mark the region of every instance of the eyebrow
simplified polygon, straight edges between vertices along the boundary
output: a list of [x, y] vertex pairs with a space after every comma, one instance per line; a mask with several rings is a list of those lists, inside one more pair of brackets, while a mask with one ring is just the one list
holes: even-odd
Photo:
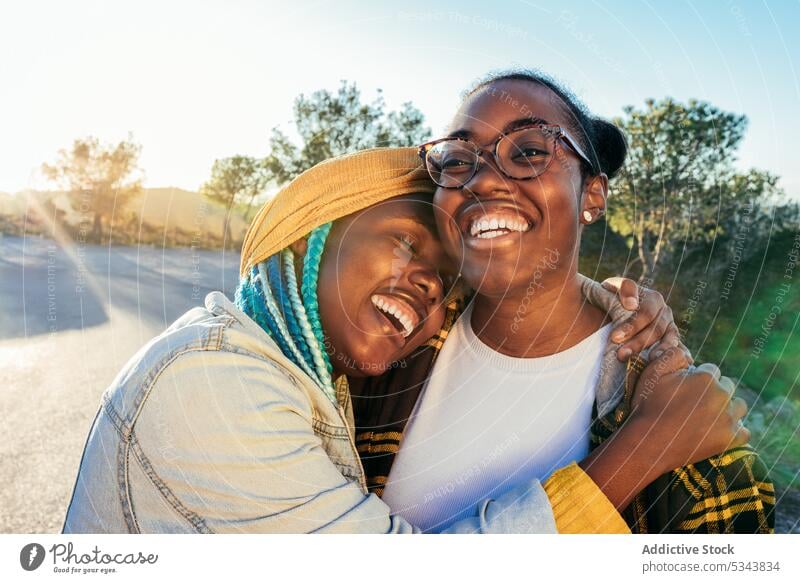
[[435, 238], [437, 235], [437, 228], [435, 222], [432, 216], [429, 221], [417, 214], [411, 215], [405, 215], [397, 218], [404, 220], [412, 222], [428, 231], [430, 231]]
[[432, 211], [428, 217], [428, 213], [411, 213], [403, 212], [396, 215], [385, 215], [380, 221], [381, 224], [394, 222], [395, 221], [401, 221], [405, 223], [409, 226], [413, 225], [431, 233], [434, 237], [438, 237], [438, 232]]
[[[528, 116], [516, 119], [506, 124], [503, 128], [501, 133], [505, 134], [521, 127], [536, 124], [548, 125], [551, 123], [542, 118], [534, 116]], [[474, 137], [474, 133], [467, 129], [460, 129], [448, 134], [447, 138], [459, 138], [470, 139]]]

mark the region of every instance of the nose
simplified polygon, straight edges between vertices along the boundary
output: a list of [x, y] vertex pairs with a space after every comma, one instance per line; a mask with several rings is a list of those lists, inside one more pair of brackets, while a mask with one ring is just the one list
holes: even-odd
[[433, 305], [442, 301], [443, 295], [443, 285], [441, 280], [438, 275], [437, 270], [431, 266], [425, 265], [413, 269], [409, 274], [409, 281], [422, 295], [428, 305]]
[[478, 162], [478, 167], [472, 178], [462, 188], [477, 197], [487, 197], [496, 196], [497, 193], [510, 193], [512, 189], [509, 178], [504, 175], [497, 166], [493, 156], [488, 152], [482, 152]]

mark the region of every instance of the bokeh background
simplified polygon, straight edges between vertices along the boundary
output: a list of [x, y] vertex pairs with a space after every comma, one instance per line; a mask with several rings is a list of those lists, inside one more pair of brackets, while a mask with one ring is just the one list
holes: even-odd
[[443, 131], [464, 90], [488, 71], [516, 67], [538, 67], [572, 88], [594, 113], [613, 119], [628, 135], [632, 152], [622, 174], [611, 183], [608, 217], [584, 232], [581, 269], [595, 278], [624, 274], [663, 292], [697, 361], [717, 361], [751, 406], [747, 424], [778, 488], [778, 532], [800, 532], [800, 173], [796, 155], [800, 132], [800, 41], [792, 28], [800, 16], [797, 2], [526, 2], [412, 2], [381, 6], [366, 2], [28, 2], [0, 8], [0, 301], [0, 532], [58, 532], [65, 512], [85, 438], [103, 391], [123, 364], [143, 344], [214, 289], [231, 294], [237, 282], [239, 246], [251, 215], [276, 189], [304, 169], [327, 157], [374, 145], [414, 145]]

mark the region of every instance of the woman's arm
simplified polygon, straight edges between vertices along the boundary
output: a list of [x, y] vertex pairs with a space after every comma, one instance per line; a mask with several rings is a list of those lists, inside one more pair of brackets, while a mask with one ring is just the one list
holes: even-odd
[[629, 505], [634, 496], [662, 474], [747, 442], [751, 436], [741, 423], [747, 407], [742, 399], [731, 399], [734, 387], [730, 379], [721, 376], [715, 365], [703, 365], [689, 371], [685, 350], [676, 347], [667, 350], [647, 366], [639, 378], [633, 397], [631, 414], [623, 426], [582, 461], [558, 470], [543, 484], [552, 506], [559, 533], [626, 533], [630, 531], [619, 513]]
[[560, 534], [631, 534], [630, 530], [620, 513], [606, 494], [590, 476], [575, 462], [556, 471], [545, 482], [543, 486], [552, 508], [557, 529]]
[[742, 399], [732, 398], [734, 386], [730, 379], [720, 376], [718, 367], [705, 365], [689, 370], [682, 349], [672, 347], [650, 362], [639, 378], [634, 394], [630, 416], [618, 430], [579, 464], [590, 478], [598, 485], [612, 504], [620, 511], [629, 505], [634, 496], [662, 474], [746, 443], [750, 438], [750, 433], [741, 423], [748, 408]]
[[[633, 281], [625, 278], [613, 278], [600, 284], [582, 276], [584, 294], [591, 303], [607, 312], [614, 322], [611, 339], [621, 344], [617, 352], [618, 359], [623, 360], [648, 348], [652, 361], [640, 378], [634, 397], [634, 406], [640, 407], [620, 429], [578, 464], [559, 470], [543, 485], [552, 501], [559, 532], [615, 532], [621, 516], [610, 511], [609, 506], [621, 510], [627, 507], [635, 495], [660, 475], [696, 460], [703, 459], [749, 439], [749, 432], [739, 422], [747, 410], [742, 399], [731, 399], [734, 384], [711, 365], [703, 365], [691, 372], [685, 370], [694, 361], [688, 350], [681, 342], [669, 308], [659, 292], [639, 288]], [[581, 496], [569, 495], [570, 489], [580, 489]], [[689, 423], [693, 431], [684, 430]]]
[[689, 363], [693, 362], [691, 355], [686, 347], [681, 343], [678, 329], [674, 322], [673, 313], [659, 292], [638, 286], [634, 281], [627, 278], [617, 277], [607, 279], [600, 284], [589, 278], [579, 275], [582, 281], [582, 291], [589, 302], [604, 311], [612, 318], [614, 325], [610, 337], [613, 342], [620, 344], [617, 350], [617, 358], [622, 361], [649, 348], [654, 357], [669, 348], [679, 346], [686, 352]]

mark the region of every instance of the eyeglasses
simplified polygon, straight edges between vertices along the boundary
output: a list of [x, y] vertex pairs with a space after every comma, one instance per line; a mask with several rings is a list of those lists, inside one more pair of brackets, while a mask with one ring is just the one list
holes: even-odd
[[[561, 126], [548, 124], [536, 124], [521, 127], [500, 135], [495, 141], [491, 151], [498, 169], [508, 178], [522, 180], [532, 179], [544, 173], [554, 158], [557, 144], [562, 142], [593, 170], [595, 166], [572, 137]], [[451, 137], [432, 141], [420, 146], [419, 152], [434, 183], [443, 188], [460, 188], [469, 182], [476, 174], [481, 164], [480, 159], [487, 151], [480, 148], [470, 140], [458, 137]]]

